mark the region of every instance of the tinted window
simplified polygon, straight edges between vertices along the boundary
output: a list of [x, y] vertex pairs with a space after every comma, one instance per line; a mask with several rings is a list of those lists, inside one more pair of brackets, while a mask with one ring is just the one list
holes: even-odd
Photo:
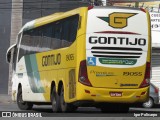
[[28, 33], [30, 32], [26, 32], [22, 34], [24, 35], [23, 36], [21, 42], [20, 46], [19, 50], [20, 48], [19, 53], [19, 59], [23, 56], [27, 54], [27, 52], [29, 49], [30, 43], [29, 45], [30, 39], [30, 37]]
[[75, 16], [68, 17], [66, 18], [52, 23], [39, 27], [24, 32], [23, 35], [20, 47], [19, 56], [19, 60], [22, 56], [35, 53], [40, 52], [47, 51], [53, 49], [57, 49], [67, 47], [69, 46], [75, 41], [77, 33], [79, 19], [79, 15], [73, 15]]
[[52, 26], [46, 25], [47, 26], [43, 26], [42, 29], [42, 42], [41, 40], [42, 45], [41, 47], [45, 50], [41, 50], [43, 51], [50, 50], [51, 41], [52, 33]]
[[54, 36], [52, 42], [52, 46], [51, 47], [52, 49], [56, 49], [61, 48], [61, 44], [62, 40], [61, 42], [62, 32], [62, 21], [57, 21], [59, 22], [54, 23], [54, 28], [53, 26], [54, 32]]
[[74, 41], [76, 38], [78, 26], [78, 21], [79, 17], [78, 16], [74, 16], [76, 17], [72, 17], [74, 18], [70, 20], [70, 26], [71, 26], [70, 30], [70, 34], [69, 34], [70, 36], [69, 39], [70, 37], [69, 41], [71, 42], [75, 42]]

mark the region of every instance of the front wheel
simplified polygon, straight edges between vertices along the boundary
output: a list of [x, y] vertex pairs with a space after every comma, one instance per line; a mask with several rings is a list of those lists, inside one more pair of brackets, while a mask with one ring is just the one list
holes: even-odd
[[21, 87], [18, 91], [17, 98], [17, 103], [18, 107], [22, 110], [31, 110], [33, 106], [33, 104], [32, 103], [23, 101], [22, 96], [22, 90]]
[[62, 112], [74, 112], [77, 108], [77, 107], [70, 103], [66, 103], [64, 99], [64, 88], [62, 85], [61, 89], [60, 98], [60, 103]]

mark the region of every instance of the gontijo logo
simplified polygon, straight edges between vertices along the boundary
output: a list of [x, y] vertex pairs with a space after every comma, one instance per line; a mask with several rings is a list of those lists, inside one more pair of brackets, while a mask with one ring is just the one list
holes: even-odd
[[104, 21], [109, 23], [109, 27], [110, 26], [114, 28], [123, 28], [127, 26], [128, 22], [127, 23], [128, 18], [129, 18], [137, 14], [138, 13], [125, 13], [119, 12], [116, 12], [109, 14], [109, 17], [97, 17]]

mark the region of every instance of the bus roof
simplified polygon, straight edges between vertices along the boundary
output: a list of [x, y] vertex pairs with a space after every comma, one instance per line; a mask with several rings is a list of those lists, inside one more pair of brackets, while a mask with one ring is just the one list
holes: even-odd
[[19, 33], [23, 32], [21, 31], [26, 31], [40, 26], [53, 22], [57, 20], [62, 19], [69, 16], [79, 13], [81, 12], [79, 11], [83, 8], [88, 8], [86, 7], [80, 7], [82, 8], [78, 8], [67, 12], [60, 12], [56, 13], [43, 17], [36, 19], [26, 23], [22, 28]]
[[[81, 10], [85, 8], [86, 9], [88, 9], [88, 7], [82, 7], [75, 9], [65, 12], [60, 12], [49, 15], [44, 17], [38, 18], [29, 22], [26, 23], [22, 28], [19, 33], [23, 32], [21, 31], [26, 31], [37, 27], [42, 26], [49, 23], [53, 22], [57, 20], [64, 19], [62, 18], [68, 17], [72, 15], [74, 15], [80, 13]], [[98, 7], [94, 6], [93, 9], [111, 9], [109, 8], [120, 9], [118, 8], [122, 9], [137, 10], [142, 10], [138, 8], [120, 7], [110, 6], [105, 7], [107, 6], [102, 6]]]
[[52, 19], [54, 18], [52, 17], [55, 17], [64, 13], [60, 12], [60, 13], [56, 13], [46, 16], [39, 18], [36, 19], [26, 23], [22, 28], [19, 33], [22, 33], [20, 32], [25, 31], [36, 27], [35, 25], [36, 21], [38, 24], [43, 24], [41, 25], [46, 24]]

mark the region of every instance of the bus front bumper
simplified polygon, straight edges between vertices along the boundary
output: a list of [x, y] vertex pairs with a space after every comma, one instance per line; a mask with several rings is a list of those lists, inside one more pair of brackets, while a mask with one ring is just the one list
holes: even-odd
[[[118, 89], [104, 88], [100, 88], [90, 87], [80, 84], [79, 83], [77, 90], [77, 100], [80, 101], [86, 101], [84, 100], [88, 101], [101, 102], [118, 103], [135, 103], [144, 102], [148, 100], [149, 96], [149, 87], [140, 88], [136, 89]], [[120, 96], [111, 96], [110, 92], [111, 93], [122, 93], [122, 95]]]

